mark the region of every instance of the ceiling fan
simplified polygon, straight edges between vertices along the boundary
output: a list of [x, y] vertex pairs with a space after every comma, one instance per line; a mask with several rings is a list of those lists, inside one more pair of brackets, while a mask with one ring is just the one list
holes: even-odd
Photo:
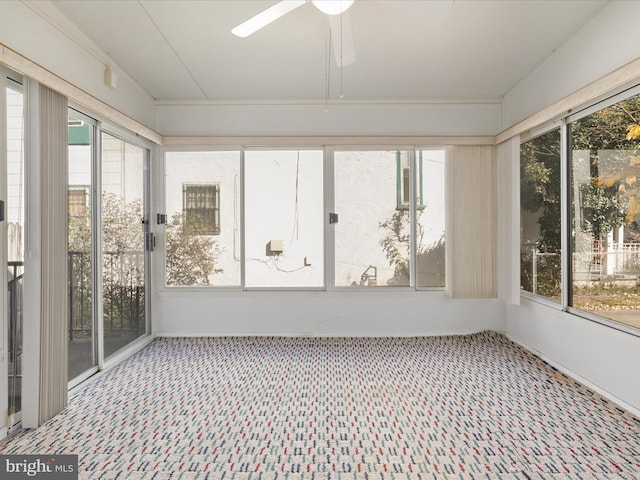
[[[354, 44], [351, 29], [351, 23], [348, 10], [353, 4], [355, 0], [282, 0], [232, 29], [232, 33], [240, 37], [246, 37], [252, 34], [290, 12], [307, 3], [311, 3], [319, 10], [329, 16], [331, 38], [336, 64], [341, 67], [346, 66], [354, 62], [356, 58]], [[391, 5], [395, 7], [409, 9], [431, 15], [447, 15], [455, 0], [427, 0], [404, 2], [397, 0], [378, 0], [378, 2]]]
[[[351, 31], [351, 24], [347, 10], [351, 7], [355, 0], [309, 0], [321, 12], [329, 15], [329, 19], [334, 53], [337, 65], [345, 66], [355, 62], [355, 51]], [[309, 2], [308, 0], [282, 0], [232, 29], [232, 33], [240, 37], [247, 37], [295, 9]]]

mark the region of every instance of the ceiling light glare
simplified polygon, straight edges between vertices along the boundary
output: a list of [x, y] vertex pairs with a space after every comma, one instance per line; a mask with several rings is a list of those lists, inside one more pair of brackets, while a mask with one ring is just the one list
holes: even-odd
[[328, 15], [338, 15], [344, 13], [354, 2], [354, 0], [312, 0], [313, 5], [317, 8], [324, 13]]

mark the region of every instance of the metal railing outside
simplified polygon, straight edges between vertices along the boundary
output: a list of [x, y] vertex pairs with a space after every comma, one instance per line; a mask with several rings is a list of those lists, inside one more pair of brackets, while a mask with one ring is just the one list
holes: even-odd
[[9, 261], [8, 265], [9, 335], [8, 341], [9, 357], [8, 373], [9, 403], [9, 416], [21, 410], [21, 376], [22, 378], [21, 366], [23, 338], [23, 307], [22, 294], [24, 267], [23, 261]]
[[[118, 332], [123, 333], [135, 332], [137, 336], [144, 333], [145, 325], [144, 307], [145, 303], [144, 270], [144, 251], [118, 253], [108, 252], [103, 255], [103, 307], [104, 331], [112, 333]], [[69, 287], [69, 339], [73, 341], [74, 337], [90, 335], [93, 330], [92, 275], [91, 254], [87, 252], [68, 252]]]

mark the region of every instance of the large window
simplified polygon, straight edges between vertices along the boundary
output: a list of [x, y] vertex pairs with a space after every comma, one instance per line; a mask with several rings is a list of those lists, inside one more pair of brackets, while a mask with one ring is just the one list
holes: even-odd
[[[335, 285], [342, 287], [372, 287], [395, 286], [443, 287], [444, 280], [444, 151], [440, 149], [427, 150], [401, 150], [340, 151], [335, 153], [334, 166], [335, 207], [340, 219], [335, 229]], [[411, 263], [414, 258], [418, 258], [415, 272]]]
[[[328, 149], [249, 148], [244, 151], [170, 151], [165, 154], [166, 256], [166, 286], [235, 286], [249, 289], [280, 288], [382, 287], [443, 288], [445, 283], [445, 212], [444, 199], [445, 153], [443, 148], [348, 150], [333, 152]], [[327, 266], [327, 256], [334, 264]], [[334, 239], [327, 246], [325, 239]]]
[[247, 287], [324, 287], [323, 150], [252, 150], [245, 153], [245, 274]]
[[240, 151], [193, 151], [189, 152], [167, 152], [165, 164], [165, 189], [167, 221], [166, 230], [166, 262], [165, 266], [166, 284], [172, 286], [231, 286], [240, 285], [240, 257], [241, 253], [240, 222]]
[[397, 158], [408, 158], [411, 152], [384, 151], [336, 151], [334, 163], [335, 207], [340, 219], [335, 229], [335, 285], [359, 287], [397, 286], [409, 286], [410, 266], [410, 243], [411, 217], [407, 209], [397, 209]]
[[568, 302], [570, 306], [583, 311], [640, 328], [640, 125], [640, 97], [636, 96], [619, 102], [571, 122], [569, 126], [570, 139], [571, 203], [570, 213], [571, 225], [571, 290]]
[[523, 142], [520, 149], [521, 239], [520, 285], [523, 290], [558, 302], [563, 309], [590, 319], [620, 326], [640, 328], [640, 95], [621, 94], [567, 117], [558, 128]]
[[521, 208], [521, 216], [520, 285], [523, 290], [547, 297], [556, 301], [561, 302], [561, 192], [560, 169], [561, 165], [560, 150], [560, 130], [556, 129], [523, 143], [520, 150]]

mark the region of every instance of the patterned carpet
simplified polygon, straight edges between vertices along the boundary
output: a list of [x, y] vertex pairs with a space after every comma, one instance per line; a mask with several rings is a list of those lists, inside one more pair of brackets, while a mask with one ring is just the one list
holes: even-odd
[[239, 480], [304, 479], [636, 479], [640, 478], [640, 420], [565, 376], [497, 333], [483, 333], [469, 336], [413, 338], [162, 338], [73, 396], [67, 409], [38, 430], [23, 432], [0, 446], [0, 453], [78, 454], [82, 479], [235, 479]]

